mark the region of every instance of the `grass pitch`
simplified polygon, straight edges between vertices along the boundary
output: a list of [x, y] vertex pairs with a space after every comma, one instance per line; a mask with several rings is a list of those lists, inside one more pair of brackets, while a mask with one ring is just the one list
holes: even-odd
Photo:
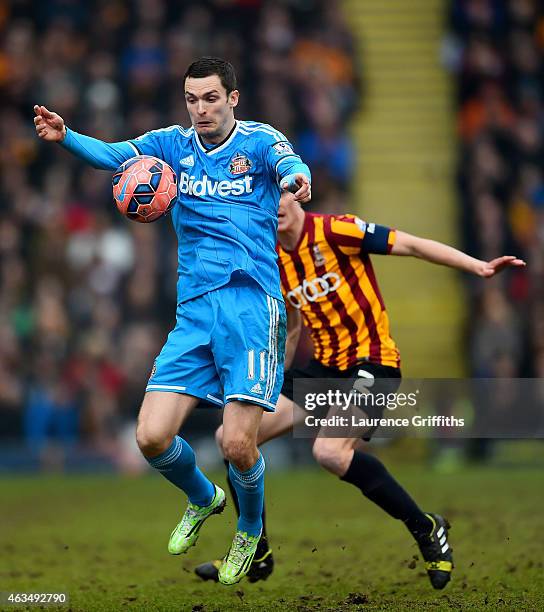
[[[70, 605], [51, 609], [86, 611], [144, 611], [161, 610], [205, 612], [229, 610], [251, 611], [376, 610], [544, 610], [543, 561], [544, 553], [543, 470], [480, 468], [442, 477], [421, 467], [389, 467], [426, 510], [438, 511], [449, 517], [453, 525], [451, 536], [456, 566], [453, 582], [440, 593], [431, 589], [416, 547], [404, 527], [375, 508], [356, 489], [317, 469], [270, 474], [267, 478], [268, 528], [277, 565], [269, 581], [230, 587], [200, 581], [192, 572], [195, 565], [226, 552], [235, 525], [231, 504], [220, 517], [212, 517], [202, 531], [197, 547], [179, 558], [168, 555], [166, 547], [170, 532], [183, 510], [182, 497], [173, 486], [154, 475], [134, 479], [102, 476], [32, 477], [0, 479], [0, 591], [69, 592]], [[9, 606], [4, 609], [37, 609]]]

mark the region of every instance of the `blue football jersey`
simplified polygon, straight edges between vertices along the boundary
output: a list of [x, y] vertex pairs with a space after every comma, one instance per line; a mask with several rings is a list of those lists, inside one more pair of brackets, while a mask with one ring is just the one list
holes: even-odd
[[186, 129], [177, 125], [149, 132], [129, 142], [139, 153], [161, 158], [173, 168], [179, 178], [179, 195], [171, 213], [173, 223], [178, 239], [178, 302], [184, 302], [228, 283], [233, 272], [238, 270], [247, 273], [271, 296], [282, 299], [276, 253], [277, 212], [281, 191], [280, 180], [301, 164], [301, 160], [283, 134], [266, 124], [248, 121], [237, 121], [231, 133], [223, 142], [213, 146], [204, 144], [193, 128]]

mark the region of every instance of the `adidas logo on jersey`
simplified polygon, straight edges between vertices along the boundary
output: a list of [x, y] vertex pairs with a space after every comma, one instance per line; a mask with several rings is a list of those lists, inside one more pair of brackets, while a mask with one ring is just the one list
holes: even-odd
[[263, 392], [262, 388], [259, 382], [257, 382], [250, 390], [250, 392], [255, 393], [262, 394]]
[[190, 167], [194, 166], [194, 157], [191, 153], [191, 155], [185, 157], [181, 159], [179, 163], [184, 166]]
[[191, 176], [184, 172], [180, 174], [179, 188], [181, 193], [198, 196], [210, 196], [217, 195], [221, 197], [241, 195], [245, 193], [253, 193], [252, 183], [253, 177], [247, 175], [243, 178], [232, 180], [223, 180], [219, 181], [210, 179], [207, 175], [203, 175], [202, 179], [196, 180], [196, 176]]

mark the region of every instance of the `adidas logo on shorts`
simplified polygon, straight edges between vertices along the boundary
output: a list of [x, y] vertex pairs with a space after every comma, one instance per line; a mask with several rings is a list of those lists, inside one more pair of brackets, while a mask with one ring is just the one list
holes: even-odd
[[262, 388], [259, 382], [257, 382], [250, 390], [250, 392], [255, 393], [262, 394], [263, 392]]

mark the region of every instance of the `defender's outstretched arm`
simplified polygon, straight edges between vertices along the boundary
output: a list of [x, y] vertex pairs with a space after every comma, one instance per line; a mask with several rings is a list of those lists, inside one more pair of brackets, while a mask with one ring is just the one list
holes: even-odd
[[454, 268], [475, 274], [482, 277], [491, 277], [508, 267], [523, 267], [527, 264], [522, 260], [514, 256], [502, 256], [488, 262], [474, 258], [459, 250], [437, 241], [422, 238], [400, 231], [396, 231], [396, 238], [391, 250], [391, 254], [396, 255], [417, 257], [430, 262]]

